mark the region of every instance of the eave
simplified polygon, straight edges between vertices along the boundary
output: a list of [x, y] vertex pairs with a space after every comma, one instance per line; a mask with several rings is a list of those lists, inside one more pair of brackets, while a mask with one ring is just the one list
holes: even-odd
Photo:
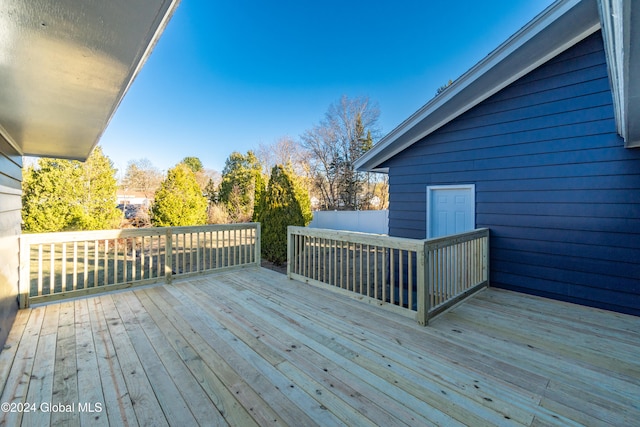
[[371, 171], [386, 172], [384, 162], [425, 137], [541, 65], [600, 29], [600, 22], [596, 0], [560, 0], [550, 6], [476, 65], [459, 78], [441, 94], [433, 99], [384, 137], [368, 152], [355, 162], [356, 168], [361, 171]]
[[177, 6], [180, 0], [111, 1], [91, 0], [30, 0], [6, 0], [0, 7], [0, 79], [3, 83], [0, 87], [0, 134], [23, 155], [78, 159], [85, 160], [98, 141], [128, 89], [146, 60]]
[[614, 109], [618, 133], [623, 137], [626, 148], [640, 148], [640, 80], [632, 73], [640, 68], [640, 44], [631, 42], [634, 40], [638, 41], [640, 36], [638, 28], [640, 24], [640, 7], [636, 1], [616, 0], [598, 0], [612, 91], [614, 102]]

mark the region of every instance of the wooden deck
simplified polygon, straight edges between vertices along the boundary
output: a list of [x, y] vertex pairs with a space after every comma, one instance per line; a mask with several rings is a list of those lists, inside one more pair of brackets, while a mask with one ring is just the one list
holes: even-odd
[[180, 280], [171, 285], [159, 285], [21, 310], [0, 358], [1, 408], [36, 412], [2, 412], [2, 425], [188, 425], [384, 426], [457, 425], [637, 425], [640, 415], [640, 318], [612, 313], [493, 289], [485, 290], [422, 327], [412, 320], [344, 296], [290, 280], [280, 274], [265, 269], [251, 268]]

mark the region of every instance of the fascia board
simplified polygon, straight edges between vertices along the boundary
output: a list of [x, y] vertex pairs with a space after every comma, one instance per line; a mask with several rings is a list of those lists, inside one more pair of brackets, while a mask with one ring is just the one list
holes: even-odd
[[640, 45], [631, 42], [638, 39], [637, 29], [640, 24], [640, 15], [638, 3], [634, 1], [614, 0], [598, 0], [599, 11], [602, 23], [602, 29], [612, 94], [615, 118], [618, 132], [625, 142], [625, 147], [630, 148], [640, 147], [640, 94], [640, 84], [632, 73], [640, 69]]

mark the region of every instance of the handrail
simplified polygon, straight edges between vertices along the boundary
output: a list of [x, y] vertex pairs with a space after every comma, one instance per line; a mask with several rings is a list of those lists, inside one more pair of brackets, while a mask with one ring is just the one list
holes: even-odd
[[173, 277], [199, 274], [212, 270], [260, 264], [260, 223], [255, 223], [176, 227], [27, 234], [20, 235], [20, 307], [26, 307], [31, 303], [49, 301], [162, 281], [170, 283]]
[[375, 245], [379, 244], [383, 241], [385, 246], [390, 248], [416, 251], [420, 250], [422, 244], [421, 240], [389, 236], [387, 235], [348, 231], [328, 229], [311, 228], [295, 226], [288, 226], [289, 232], [293, 234], [305, 235], [311, 237], [328, 238], [338, 240], [348, 241], [353, 243]]
[[415, 318], [421, 324], [426, 325], [429, 319], [454, 304], [462, 298], [489, 284], [489, 229], [479, 229], [449, 236], [423, 240], [402, 238], [356, 232], [298, 227], [288, 227], [288, 276], [293, 279], [328, 288]]

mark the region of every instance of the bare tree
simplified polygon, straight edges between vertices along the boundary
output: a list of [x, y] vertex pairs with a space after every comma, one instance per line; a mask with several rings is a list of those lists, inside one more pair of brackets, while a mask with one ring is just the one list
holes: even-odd
[[122, 185], [129, 190], [142, 192], [146, 198], [152, 198], [163, 179], [162, 173], [147, 159], [143, 158], [144, 159], [133, 160], [128, 163]]
[[262, 166], [264, 175], [268, 176], [275, 165], [288, 165], [295, 174], [299, 176], [307, 176], [309, 168], [308, 164], [309, 160], [308, 152], [301, 147], [300, 143], [288, 136], [284, 136], [271, 144], [260, 143], [255, 153]]
[[303, 147], [300, 142], [293, 140], [290, 136], [285, 136], [270, 144], [260, 143], [258, 148], [255, 153], [262, 167], [263, 175], [268, 178], [274, 166], [279, 165], [285, 166], [289, 172], [296, 176], [297, 182], [309, 193], [310, 197], [315, 196], [320, 199], [315, 193], [309, 160], [310, 152]]
[[322, 209], [360, 209], [364, 207], [366, 195], [362, 188], [367, 181], [367, 175], [356, 171], [353, 163], [372, 146], [374, 138], [377, 138], [380, 132], [377, 123], [379, 116], [378, 106], [365, 97], [351, 99], [343, 95], [339, 101], [330, 105], [322, 121], [301, 136], [301, 144], [310, 154], [309, 163], [311, 176], [320, 197], [320, 204]]

